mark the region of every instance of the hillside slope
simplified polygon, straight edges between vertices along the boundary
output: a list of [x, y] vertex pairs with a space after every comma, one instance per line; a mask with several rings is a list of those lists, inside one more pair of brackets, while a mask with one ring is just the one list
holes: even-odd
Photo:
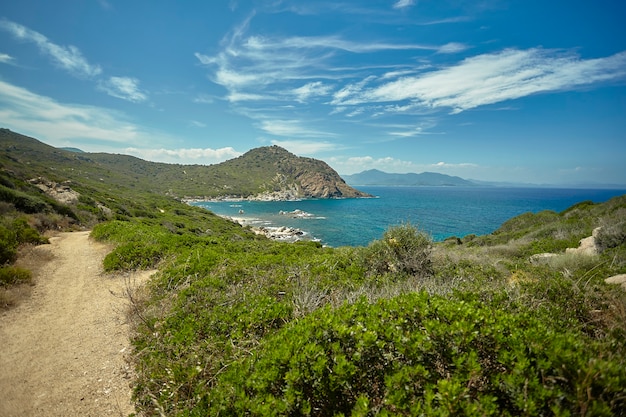
[[4, 129], [0, 129], [0, 162], [3, 168], [19, 173], [25, 170], [58, 182], [69, 180], [78, 181], [94, 180], [113, 186], [125, 186], [180, 198], [213, 198], [222, 196], [253, 197], [279, 199], [314, 198], [343, 198], [368, 197], [368, 195], [348, 186], [332, 168], [322, 161], [297, 156], [277, 146], [258, 148], [232, 160], [210, 166], [170, 164], [150, 162], [126, 155], [99, 153], [78, 153], [52, 147], [32, 138]]
[[[352, 188], [329, 166], [325, 162], [311, 158], [299, 157], [278, 146], [256, 148], [239, 157], [211, 167], [211, 173], [216, 177], [221, 179], [232, 188], [248, 189], [251, 194], [260, 189], [267, 196], [294, 198], [343, 198], [368, 197], [368, 195]], [[245, 177], [240, 176], [242, 172], [246, 173]]]

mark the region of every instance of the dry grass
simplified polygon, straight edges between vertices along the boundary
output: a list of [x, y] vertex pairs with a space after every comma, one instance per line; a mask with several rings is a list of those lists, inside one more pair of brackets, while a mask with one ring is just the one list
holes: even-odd
[[48, 245], [29, 245], [31, 244], [22, 246], [18, 252], [18, 259], [15, 264], [16, 266], [30, 270], [35, 276], [39, 275], [44, 267], [55, 258]]
[[33, 277], [31, 280], [6, 287], [0, 287], [0, 310], [4, 310], [16, 307], [22, 302], [30, 297], [37, 280], [37, 277], [41, 275], [42, 271], [45, 267], [54, 257], [49, 248], [44, 245], [37, 246], [33, 245], [23, 245], [18, 252], [18, 258], [15, 264], [16, 267], [25, 269], [31, 272]]
[[28, 298], [32, 293], [33, 284], [20, 284], [5, 288], [0, 286], [0, 311], [5, 310], [16, 307], [18, 305], [24, 300]]

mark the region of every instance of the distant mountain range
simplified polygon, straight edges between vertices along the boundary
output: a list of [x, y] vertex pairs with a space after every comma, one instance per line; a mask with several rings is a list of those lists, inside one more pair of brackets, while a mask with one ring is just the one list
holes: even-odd
[[374, 169], [373, 169], [350, 175], [342, 175], [347, 184], [354, 186], [360, 185], [399, 186], [476, 186], [477, 184], [469, 180], [464, 179], [457, 176], [453, 176], [431, 172], [399, 174], [395, 173], [387, 173]]

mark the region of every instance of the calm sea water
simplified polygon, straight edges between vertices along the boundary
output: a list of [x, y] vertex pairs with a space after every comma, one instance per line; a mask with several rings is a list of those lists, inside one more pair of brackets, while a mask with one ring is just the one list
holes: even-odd
[[[249, 223], [255, 225], [296, 227], [306, 232], [306, 237], [318, 239], [323, 243], [335, 247], [348, 245], [353, 246], [363, 246], [375, 239], [379, 239], [388, 227], [408, 222], [432, 235], [434, 240], [439, 241], [451, 236], [462, 237], [469, 234], [483, 235], [491, 233], [507, 220], [522, 213], [546, 210], [561, 211], [576, 203], [587, 200], [603, 202], [615, 196], [626, 194], [625, 190], [475, 187], [357, 187], [377, 197], [370, 199], [311, 200], [281, 202], [260, 202], [252, 201], [230, 202], [207, 202], [193, 203], [221, 215], [246, 218]], [[300, 210], [310, 215], [306, 217], [294, 217], [280, 213]]]

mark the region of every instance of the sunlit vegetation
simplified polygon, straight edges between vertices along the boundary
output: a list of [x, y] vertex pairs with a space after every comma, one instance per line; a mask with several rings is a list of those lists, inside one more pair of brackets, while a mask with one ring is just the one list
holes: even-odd
[[[626, 271], [626, 195], [601, 204], [582, 202], [562, 212], [529, 213], [509, 220], [491, 235], [454, 238], [438, 243], [410, 224], [392, 225], [380, 238], [363, 247], [327, 248], [315, 242], [281, 243], [266, 239], [245, 228], [146, 187], [150, 172], [137, 165], [130, 178], [124, 169], [83, 173], [98, 166], [74, 164], [81, 155], [53, 154], [43, 158], [47, 150], [30, 150], [41, 158], [31, 166], [11, 163], [16, 154], [7, 151], [2, 158], [0, 253], [4, 266], [0, 272], [0, 286], [5, 287], [31, 281], [29, 272], [13, 265], [21, 246], [45, 243], [48, 231], [93, 228], [92, 237], [115, 247], [104, 260], [105, 271], [159, 270], [145, 286], [129, 295], [129, 319], [133, 326], [134, 396], [138, 412], [146, 416], [267, 415], [355, 415], [511, 415], [623, 415], [626, 408], [626, 292], [603, 279]], [[39, 174], [57, 182], [68, 180], [81, 197], [72, 204], [59, 204], [26, 181]], [[596, 255], [565, 253], [598, 227]], [[529, 262], [530, 256], [545, 252], [556, 253], [540, 262]]]
[[[624, 196], [603, 204], [588, 204], [558, 213], [527, 214], [511, 220], [491, 236], [476, 237], [460, 244], [433, 244], [427, 236], [409, 224], [391, 227], [383, 236], [366, 247], [325, 248], [313, 243], [285, 244], [226, 231], [218, 235], [202, 236], [187, 232], [173, 234], [159, 225], [141, 220], [103, 223], [95, 228], [94, 235], [120, 244], [104, 262], [112, 268], [160, 267], [160, 272], [135, 302], [137, 381], [136, 398], [139, 409], [150, 415], [377, 415], [541, 415], [545, 414], [614, 415], [625, 406], [626, 299], [621, 288], [603, 283], [606, 276], [626, 272], [623, 228], [618, 226], [626, 201]], [[603, 252], [595, 256], [564, 254], [564, 248], [588, 235], [597, 224], [617, 224], [605, 231]], [[529, 264], [528, 255], [548, 249], [560, 254], [542, 265]]]

